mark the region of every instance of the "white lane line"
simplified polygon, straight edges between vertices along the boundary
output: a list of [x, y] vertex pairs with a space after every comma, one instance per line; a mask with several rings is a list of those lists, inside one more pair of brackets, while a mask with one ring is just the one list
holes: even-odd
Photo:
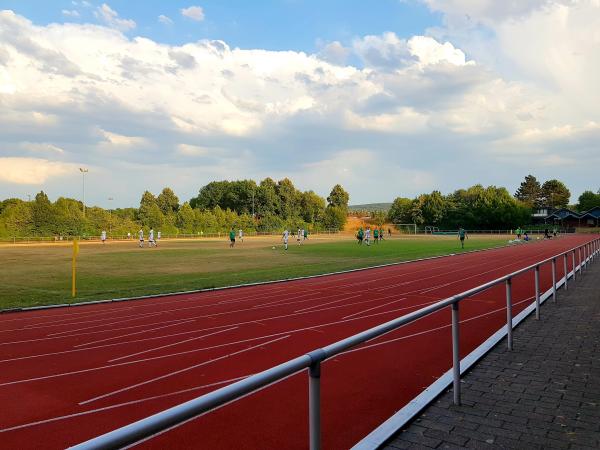
[[[93, 372], [101, 370], [124, 366], [131, 365], [154, 360], [163, 359], [171, 356], [169, 355], [161, 355], [163, 356], [152, 357], [144, 359], [128, 361], [90, 368], [43, 376], [0, 383], [0, 387], [13, 385], [45, 380], [50, 379], [59, 378], [67, 376]], [[177, 356], [180, 354], [173, 354], [173, 356]]]
[[80, 405], [84, 405], [105, 398], [142, 386], [186, 372], [202, 366], [234, 356], [243, 353], [289, 338], [291, 335], [287, 335], [268, 341], [234, 352], [206, 361], [175, 371], [141, 382], [95, 397], [78, 403]]
[[370, 308], [359, 312], [342, 317], [342, 319], [345, 319], [359, 315], [361, 315], [367, 312], [372, 310], [381, 308], [388, 305], [401, 301], [406, 300], [406, 297], [404, 297], [387, 303]]
[[238, 326], [222, 330], [217, 331], [203, 335], [187, 339], [173, 343], [157, 347], [152, 348], [123, 356], [109, 360], [107, 361], [110, 363], [121, 360], [155, 351], [183, 344], [189, 342], [201, 339], [226, 332], [238, 329], [240, 328]]
[[[276, 305], [281, 304], [279, 305], [290, 304], [286, 301], [290, 300], [293, 300], [309, 296], [313, 296], [321, 294], [321, 293], [317, 291], [312, 291], [314, 292], [305, 292], [301, 294], [297, 295], [293, 297], [285, 298], [274, 301], [270, 301], [270, 302], [257, 305], [254, 305], [253, 308], [258, 308]], [[282, 302], [287, 302], [286, 303], [282, 303]]]
[[229, 384], [246, 378], [252, 374], [221, 381], [168, 393], [125, 402], [95, 409], [71, 414], [51, 418], [19, 425], [6, 428], [0, 429], [0, 433], [11, 431], [63, 420], [95, 413], [131, 405], [182, 394], [225, 384]]
[[[97, 322], [102, 321], [113, 320], [118, 317], [109, 317], [92, 320], [78, 321], [77, 320], [83, 317], [74, 317], [69, 319], [64, 319], [54, 322], [50, 322], [46, 324], [34, 324], [22, 326], [21, 328], [14, 329], [0, 330], [0, 333], [34, 330], [44, 328], [74, 325], [85, 323]], [[102, 313], [94, 314], [86, 313], [89, 315], [83, 318], [94, 317], [102, 315], [111, 314], [115, 314], [117, 311], [109, 311]]]
[[[336, 356], [341, 356], [346, 354], [364, 350], [386, 344], [391, 343], [425, 334], [451, 327], [453, 325], [449, 324], [438, 327], [429, 329], [423, 331], [400, 337], [384, 341], [378, 342], [373, 344], [360, 347], [348, 350], [340, 353]], [[467, 319], [461, 320], [460, 323], [464, 323], [497, 313], [505, 311], [506, 310], [505, 306]], [[513, 306], [515, 306], [532, 300], [533, 296], [524, 300], [514, 303]]]
[[[296, 313], [308, 311], [310, 310], [319, 308], [325, 306], [354, 298], [360, 297], [363, 294], [359, 294], [351, 296], [329, 302], [323, 303], [316, 305], [293, 311]], [[345, 294], [338, 294], [341, 295], [348, 295], [344, 293]]]
[[132, 316], [132, 317], [125, 320], [121, 320], [105, 324], [95, 325], [93, 326], [69, 330], [53, 333], [46, 335], [49, 337], [58, 336], [66, 334], [70, 334], [102, 327], [113, 325], [119, 325], [123, 323], [139, 320], [143, 318], [146, 318], [162, 314], [162, 313], [158, 312], [153, 313], [148, 313], [137, 315]]
[[[5, 342], [0, 343], [0, 346], [15, 344], [29, 343], [43, 341], [61, 339], [66, 339], [75, 337], [80, 336], [99, 333], [97, 330], [96, 332], [80, 333], [72, 335], [67, 335], [51, 337], [39, 338], [26, 340]], [[146, 326], [161, 324], [188, 321], [192, 321], [196, 319], [190, 318], [188, 319], [177, 319], [173, 320], [141, 325], [120, 328], [111, 330], [106, 330], [102, 332], [125, 330], [130, 329], [138, 328]]]
[[181, 325], [190, 323], [196, 321], [196, 319], [179, 319], [176, 323], [172, 323], [158, 327], [147, 329], [126, 334], [89, 342], [84, 343], [73, 346], [76, 348], [85, 347], [94, 344], [110, 341], [116, 339], [147, 333], [162, 329]]

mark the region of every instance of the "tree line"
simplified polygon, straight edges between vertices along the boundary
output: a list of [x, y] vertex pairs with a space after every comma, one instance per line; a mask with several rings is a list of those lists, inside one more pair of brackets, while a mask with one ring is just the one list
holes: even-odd
[[165, 234], [192, 234], [225, 232], [232, 228], [248, 231], [273, 232], [288, 229], [302, 228], [313, 230], [343, 228], [346, 221], [349, 195], [340, 184], [335, 185], [326, 200], [312, 191], [299, 191], [288, 178], [276, 182], [269, 177], [257, 184], [254, 180], [226, 181], [215, 181], [204, 186], [194, 198], [182, 203], [171, 188], [166, 187], [157, 196], [147, 190], [143, 194], [138, 208], [103, 209], [95, 206], [83, 208], [82, 202], [76, 199], [61, 197], [52, 203], [42, 190], [31, 202], [13, 198], [0, 201], [0, 237], [39, 236], [73, 236], [98, 235], [104, 230], [113, 235], [125, 235], [136, 232], [140, 227], [160, 230]]
[[401, 197], [396, 198], [388, 211], [387, 220], [397, 223], [412, 223], [422, 226], [436, 226], [443, 229], [456, 229], [461, 226], [468, 229], [509, 229], [530, 224], [532, 211], [538, 208], [556, 209], [569, 207], [582, 212], [600, 205], [600, 190], [595, 194], [591, 191], [586, 191], [580, 196], [576, 205], [569, 205], [571, 194], [565, 183], [555, 179], [547, 180], [542, 184], [532, 175], [527, 175], [513, 196], [503, 187], [477, 185], [445, 195], [436, 190], [428, 194], [422, 194], [413, 199]]
[[531, 208], [552, 208], [550, 209], [569, 208], [581, 212], [586, 211], [600, 205], [600, 188], [596, 194], [590, 190], [586, 190], [579, 196], [578, 201], [575, 205], [569, 205], [571, 194], [569, 190], [564, 183], [555, 179], [549, 180], [541, 184], [536, 177], [530, 174], [525, 177], [515, 194], [515, 198], [521, 201]]

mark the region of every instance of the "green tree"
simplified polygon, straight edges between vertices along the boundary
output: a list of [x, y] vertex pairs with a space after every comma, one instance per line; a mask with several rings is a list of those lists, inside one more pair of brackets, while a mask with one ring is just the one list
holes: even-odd
[[388, 221], [395, 223], [412, 223], [413, 218], [412, 217], [411, 212], [413, 204], [412, 200], [407, 198], [397, 197], [392, 204], [388, 213]]
[[328, 206], [325, 210], [323, 214], [323, 226], [327, 229], [342, 230], [346, 222], [347, 218], [347, 214], [346, 209], [340, 206]]
[[597, 194], [589, 190], [584, 192], [580, 195], [578, 199], [577, 210], [581, 212], [587, 211], [595, 207], [600, 207], [600, 190]]
[[165, 187], [156, 199], [156, 202], [163, 214], [166, 215], [177, 212], [179, 209], [179, 200], [173, 191], [173, 190], [168, 187]]
[[445, 215], [446, 209], [445, 199], [439, 191], [433, 191], [432, 193], [421, 196], [420, 207], [424, 223], [438, 226], [440, 225]]
[[304, 192], [300, 196], [300, 214], [302, 218], [305, 222], [312, 223], [319, 219], [322, 215], [324, 211], [325, 207], [325, 200], [314, 192], [312, 190]]
[[277, 184], [270, 178], [265, 178], [256, 189], [255, 200], [255, 213], [260, 217], [277, 215], [281, 208], [281, 201], [277, 193]]
[[41, 190], [36, 196], [32, 206], [32, 214], [34, 234], [45, 235], [50, 235], [55, 233], [56, 228], [54, 220], [54, 213], [53, 206], [46, 194]]
[[349, 195], [343, 188], [340, 184], [336, 184], [332, 189], [328, 197], [327, 198], [328, 206], [335, 207], [340, 207], [346, 210], [348, 209]]
[[520, 185], [515, 194], [515, 198], [521, 201], [527, 205], [531, 208], [536, 208], [541, 206], [542, 200], [542, 189], [540, 184], [536, 177], [532, 175], [527, 175], [524, 180]]
[[297, 211], [298, 197], [297, 191], [291, 180], [285, 178], [277, 182], [276, 192], [280, 200], [280, 207], [279, 214], [283, 219], [288, 219], [294, 216]]
[[565, 184], [558, 180], [554, 179], [545, 182], [542, 186], [542, 197], [545, 206], [549, 206], [555, 208], [562, 208], [568, 206], [571, 193], [565, 185]]

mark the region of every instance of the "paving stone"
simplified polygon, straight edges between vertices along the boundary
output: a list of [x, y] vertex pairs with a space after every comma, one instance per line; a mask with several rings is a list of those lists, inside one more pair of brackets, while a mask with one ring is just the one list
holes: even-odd
[[407, 426], [404, 431], [396, 433], [383, 448], [390, 449], [437, 448], [450, 450], [462, 448], [488, 449], [552, 449], [587, 450], [600, 447], [600, 263], [589, 265], [585, 275], [569, 286], [569, 291], [559, 290], [557, 303], [548, 302], [543, 305], [539, 322], [531, 314], [514, 332], [514, 350], [508, 352], [504, 339], [464, 376], [461, 386], [463, 405], [453, 406], [451, 389], [445, 391], [434, 404], [426, 408], [417, 419]]

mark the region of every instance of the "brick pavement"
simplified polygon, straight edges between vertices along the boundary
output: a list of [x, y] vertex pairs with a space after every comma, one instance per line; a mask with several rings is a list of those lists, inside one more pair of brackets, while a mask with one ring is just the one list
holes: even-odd
[[514, 351], [508, 351], [504, 339], [466, 375], [461, 383], [462, 406], [452, 405], [452, 391], [448, 390], [406, 427], [394, 435], [382, 448], [386, 450], [435, 448], [444, 449], [474, 448], [487, 449], [600, 449], [600, 261], [595, 261], [575, 284], [569, 282], [569, 291], [559, 290], [557, 305], [548, 300], [541, 308], [541, 320], [537, 322], [532, 314], [514, 330]]

